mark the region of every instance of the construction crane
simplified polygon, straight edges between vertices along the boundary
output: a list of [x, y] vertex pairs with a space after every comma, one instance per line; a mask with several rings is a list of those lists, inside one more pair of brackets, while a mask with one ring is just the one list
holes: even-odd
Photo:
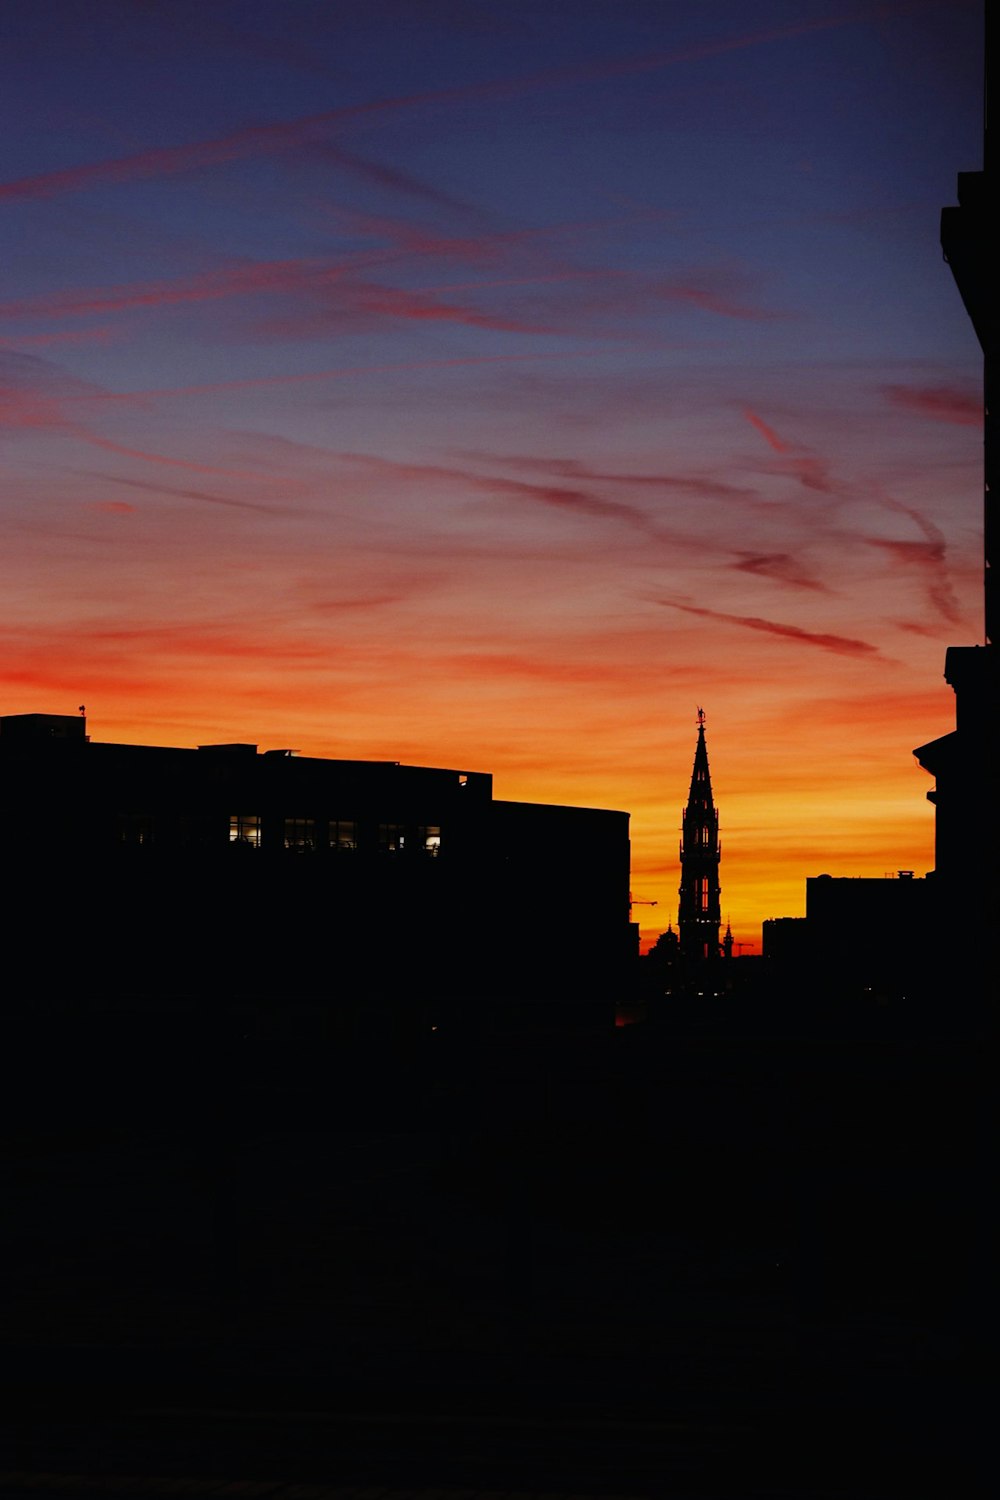
[[631, 912], [632, 907], [635, 905], [645, 905], [654, 906], [658, 905], [658, 900], [648, 900], [634, 899], [630, 891], [629, 896], [629, 911]]

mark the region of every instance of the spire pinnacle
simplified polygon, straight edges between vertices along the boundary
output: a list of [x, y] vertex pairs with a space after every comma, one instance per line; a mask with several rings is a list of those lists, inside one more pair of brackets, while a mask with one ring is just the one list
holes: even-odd
[[719, 930], [721, 925], [719, 872], [720, 852], [718, 814], [714, 804], [705, 735], [705, 711], [700, 705], [697, 710], [698, 730], [688, 802], [682, 814], [682, 838], [680, 850], [681, 880], [679, 891], [679, 932], [681, 951], [685, 957], [694, 960], [717, 957], [719, 953]]

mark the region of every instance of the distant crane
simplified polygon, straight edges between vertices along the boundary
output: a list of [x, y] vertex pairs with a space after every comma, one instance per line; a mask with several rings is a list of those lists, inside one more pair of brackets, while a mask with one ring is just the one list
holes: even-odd
[[654, 906], [658, 905], [658, 900], [644, 900], [633, 898], [630, 891], [629, 896], [629, 909], [630, 913], [634, 905], [645, 905]]

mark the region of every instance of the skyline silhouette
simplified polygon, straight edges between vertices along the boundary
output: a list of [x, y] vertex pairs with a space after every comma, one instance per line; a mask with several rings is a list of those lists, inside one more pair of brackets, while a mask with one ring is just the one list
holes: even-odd
[[[1000, 830], [996, 644], [978, 644], [982, 556], [996, 550], [977, 427], [994, 349], [992, 157], [969, 133], [981, 7], [933, 3], [840, 14], [826, 0], [612, 5], [295, 4], [45, 5], [11, 26], [14, 168], [0, 187], [0, 234], [31, 234], [11, 262], [4, 416], [11, 437], [9, 649], [0, 686], [0, 847], [8, 937], [3, 1194], [5, 1495], [239, 1493], [659, 1500], [661, 1496], [974, 1496], [989, 1427], [981, 1373], [992, 1356], [986, 1110]], [[643, 956], [633, 915], [662, 934]]]
[[[761, 918], [803, 912], [805, 876], [932, 867], [934, 820], [908, 749], [950, 729], [953, 702], [939, 672], [943, 645], [979, 638], [979, 349], [940, 258], [935, 225], [959, 169], [980, 162], [981, 6], [951, 3], [846, 14], [833, 5], [505, 6], [502, 13], [379, 4], [349, 14], [300, 3], [294, 29], [262, 3], [92, 10], [52, 1], [21, 13], [5, 46], [5, 165], [0, 214], [7, 278], [0, 319], [6, 439], [3, 712], [70, 712], [83, 700], [98, 739], [174, 745], [251, 740], [322, 756], [490, 768], [507, 799], [624, 808], [632, 812], [633, 888], [661, 905], [637, 910], [648, 944], [674, 900], [677, 787], [687, 782], [689, 704], [712, 705], [717, 789], [727, 813], [726, 908], [738, 943], [758, 942]], [[554, 942], [573, 928], [572, 902], [554, 913]]]

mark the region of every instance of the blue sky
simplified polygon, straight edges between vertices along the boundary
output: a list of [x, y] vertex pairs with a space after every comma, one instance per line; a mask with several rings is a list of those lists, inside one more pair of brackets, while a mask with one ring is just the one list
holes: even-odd
[[800, 908], [805, 874], [930, 866], [933, 827], [910, 749], [948, 727], [952, 703], [941, 681], [944, 645], [980, 639], [980, 354], [937, 243], [939, 208], [955, 198], [955, 173], [981, 165], [981, 4], [954, 3], [480, 3], [270, 4], [43, 0], [0, 12], [5, 160], [0, 190], [0, 369], [4, 449], [4, 712], [88, 707], [94, 736], [181, 744], [223, 738], [494, 770], [500, 794], [631, 809], [638, 885], [669, 909], [676, 880], [675, 821], [690, 769], [695, 705], [704, 702], [727, 853], [722, 878], [737, 926]]

